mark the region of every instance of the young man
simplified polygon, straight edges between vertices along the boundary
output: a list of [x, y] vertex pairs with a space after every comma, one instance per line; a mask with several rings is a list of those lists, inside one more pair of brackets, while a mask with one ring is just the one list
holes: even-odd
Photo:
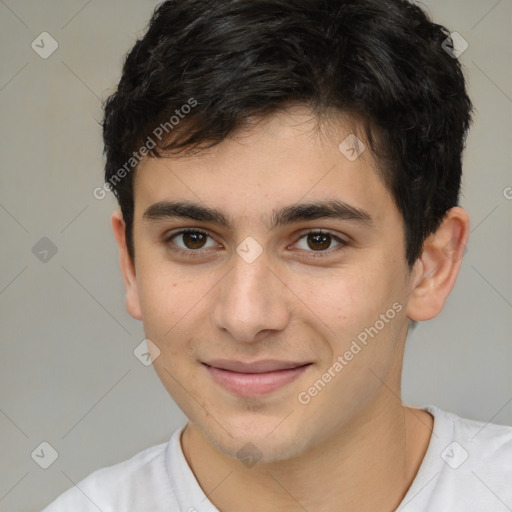
[[149, 351], [160, 380], [189, 420], [167, 443], [149, 449], [120, 464], [97, 471], [58, 498], [46, 511], [129, 511], [272, 512], [499, 511], [512, 510], [512, 428], [471, 421], [431, 406], [415, 409], [401, 404], [401, 369], [409, 323], [428, 320], [439, 314], [456, 280], [469, 231], [468, 215], [458, 206], [462, 150], [472, 111], [459, 62], [446, 48], [450, 32], [431, 22], [420, 8], [402, 0], [170, 0], [158, 6], [146, 34], [127, 56], [118, 90], [105, 105], [106, 189], [113, 189], [122, 210], [111, 218], [120, 253], [128, 313], [143, 322]]

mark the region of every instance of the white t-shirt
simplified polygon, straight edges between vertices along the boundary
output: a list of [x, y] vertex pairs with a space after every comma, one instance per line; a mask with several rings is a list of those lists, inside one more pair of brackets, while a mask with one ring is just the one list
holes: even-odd
[[[425, 455], [416, 477], [396, 512], [510, 512], [512, 508], [512, 427], [485, 423], [466, 419], [432, 406], [422, 407], [434, 416], [433, 432]], [[169, 512], [220, 512], [206, 497], [181, 451], [180, 437], [185, 425], [173, 433], [169, 442], [146, 449], [125, 462], [98, 470], [64, 493], [41, 512]]]

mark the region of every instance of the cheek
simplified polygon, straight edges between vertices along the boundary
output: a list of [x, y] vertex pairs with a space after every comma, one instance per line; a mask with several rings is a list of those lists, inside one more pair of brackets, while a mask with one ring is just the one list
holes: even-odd
[[352, 337], [357, 335], [364, 327], [371, 325], [379, 318], [379, 314], [385, 312], [391, 305], [393, 301], [388, 305], [389, 285], [382, 276], [379, 281], [379, 272], [373, 272], [366, 266], [359, 269], [338, 268], [330, 272], [293, 280], [289, 285], [300, 300], [296, 303], [303, 308], [305, 313], [325, 335], [327, 339], [338, 340], [342, 344]]
[[198, 328], [201, 323], [197, 318], [201, 297], [198, 291], [199, 285], [191, 279], [179, 280], [176, 275], [171, 276], [156, 272], [153, 277], [146, 274], [143, 278], [140, 290], [145, 334], [159, 349], [159, 355], [153, 362], [154, 369], [167, 390], [183, 410], [188, 410], [189, 392], [196, 397], [197, 391], [194, 385], [194, 376], [197, 352], [194, 340], [202, 338]]
[[138, 275], [138, 288], [141, 305], [143, 322], [146, 334], [149, 339], [154, 338], [158, 345], [166, 346], [175, 345], [176, 342], [180, 343], [182, 338], [175, 334], [193, 310], [194, 306], [200, 298], [200, 287], [190, 279], [183, 280], [175, 273], [170, 273], [164, 268], [160, 269], [154, 268], [142, 268]]

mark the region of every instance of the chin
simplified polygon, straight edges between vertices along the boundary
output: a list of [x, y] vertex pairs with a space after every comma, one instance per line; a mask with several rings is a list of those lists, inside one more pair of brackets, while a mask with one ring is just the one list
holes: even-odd
[[244, 465], [246, 460], [255, 460], [260, 464], [269, 464], [292, 459], [301, 455], [308, 448], [307, 436], [301, 426], [287, 425], [278, 425], [283, 419], [272, 417], [267, 420], [255, 419], [250, 423], [246, 420], [239, 422], [233, 421], [227, 430], [234, 436], [232, 437], [224, 430], [217, 425], [212, 428], [198, 426], [206, 438], [218, 451], [229, 457], [240, 460]]

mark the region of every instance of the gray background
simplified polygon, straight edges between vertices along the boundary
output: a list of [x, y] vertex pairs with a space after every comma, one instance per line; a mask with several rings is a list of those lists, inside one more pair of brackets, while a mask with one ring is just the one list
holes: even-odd
[[[0, 511], [36, 511], [94, 470], [126, 459], [145, 448], [165, 441], [186, 419], [170, 399], [151, 368], [140, 363], [132, 352], [144, 338], [142, 326], [126, 314], [117, 251], [110, 228], [110, 215], [116, 205], [111, 195], [101, 201], [94, 198], [91, 191], [102, 184], [101, 100], [111, 94], [119, 78], [123, 56], [142, 33], [157, 1], [0, 0], [1, 69], [0, 94], [2, 156], [0, 199], [1, 248], [0, 295], [2, 338], [0, 365]], [[435, 0], [425, 3], [435, 20], [460, 33], [470, 45], [460, 58], [465, 67], [471, 95], [477, 110], [465, 155], [465, 174], [462, 203], [472, 218], [472, 232], [459, 280], [441, 316], [417, 327], [408, 340], [404, 373], [404, 401], [417, 406], [433, 404], [467, 417], [512, 425], [512, 271], [512, 243], [511, 230], [512, 202], [503, 192], [512, 185], [510, 168], [512, 143], [511, 0]], [[44, 60], [30, 47], [33, 40], [46, 30], [60, 45], [51, 56]], [[45, 440], [59, 453], [57, 460], [44, 471], [30, 455]], [[57, 247], [57, 254], [48, 253], [46, 263], [33, 247], [45, 236]]]

